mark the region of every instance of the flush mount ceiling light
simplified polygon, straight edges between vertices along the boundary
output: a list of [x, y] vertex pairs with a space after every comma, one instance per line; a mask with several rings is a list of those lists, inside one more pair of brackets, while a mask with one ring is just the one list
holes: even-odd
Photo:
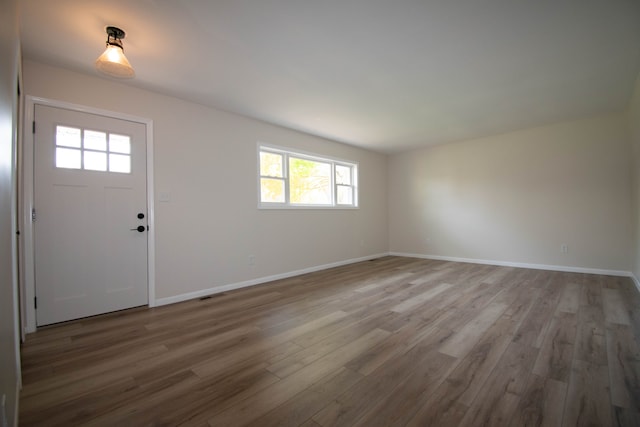
[[125, 36], [125, 32], [119, 28], [111, 26], [106, 27], [107, 36], [106, 49], [102, 55], [96, 60], [95, 65], [98, 70], [103, 73], [112, 77], [121, 78], [133, 78], [135, 73], [129, 62], [124, 54], [122, 40]]

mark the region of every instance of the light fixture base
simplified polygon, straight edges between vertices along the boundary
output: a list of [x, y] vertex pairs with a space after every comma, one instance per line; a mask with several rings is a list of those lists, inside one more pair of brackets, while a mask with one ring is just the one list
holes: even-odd
[[111, 26], [107, 26], [105, 30], [108, 35], [109, 36], [118, 39], [124, 39], [126, 34], [123, 30], [117, 27]]

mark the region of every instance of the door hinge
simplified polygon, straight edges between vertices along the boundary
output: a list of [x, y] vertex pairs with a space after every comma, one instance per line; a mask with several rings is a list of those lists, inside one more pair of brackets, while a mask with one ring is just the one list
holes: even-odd
[[35, 208], [33, 208], [31, 214], [32, 223], [33, 222], [37, 221], [36, 220], [36, 212]]
[[37, 297], [34, 297], [34, 309], [37, 309]]
[[32, 133], [35, 134], [36, 132], [36, 122], [34, 121], [32, 121]]

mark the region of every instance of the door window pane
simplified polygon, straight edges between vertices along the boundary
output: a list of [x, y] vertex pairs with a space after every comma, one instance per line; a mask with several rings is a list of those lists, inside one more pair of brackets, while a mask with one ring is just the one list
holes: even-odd
[[81, 147], [81, 129], [63, 126], [56, 126], [56, 145], [61, 146], [79, 148]]
[[84, 169], [88, 170], [103, 171], [107, 171], [107, 154], [103, 152], [85, 151], [84, 154]]
[[60, 168], [77, 169], [81, 169], [81, 151], [79, 150], [66, 148], [56, 147], [56, 167]]
[[81, 169], [95, 171], [106, 171], [118, 173], [131, 173], [131, 136], [116, 134], [109, 134], [99, 131], [59, 125], [56, 129], [56, 167], [71, 169]]
[[130, 137], [125, 135], [109, 134], [109, 151], [112, 152], [126, 154], [130, 154], [131, 150], [130, 141]]
[[106, 151], [107, 148], [106, 143], [106, 133], [102, 132], [95, 131], [89, 130], [84, 130], [84, 147], [85, 149], [101, 151]]

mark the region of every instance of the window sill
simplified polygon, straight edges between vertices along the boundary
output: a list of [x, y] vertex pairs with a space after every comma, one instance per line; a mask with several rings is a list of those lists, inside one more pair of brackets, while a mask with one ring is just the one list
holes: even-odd
[[259, 210], [358, 210], [360, 206], [326, 206], [304, 205], [291, 205], [269, 204], [259, 204], [258, 207]]

